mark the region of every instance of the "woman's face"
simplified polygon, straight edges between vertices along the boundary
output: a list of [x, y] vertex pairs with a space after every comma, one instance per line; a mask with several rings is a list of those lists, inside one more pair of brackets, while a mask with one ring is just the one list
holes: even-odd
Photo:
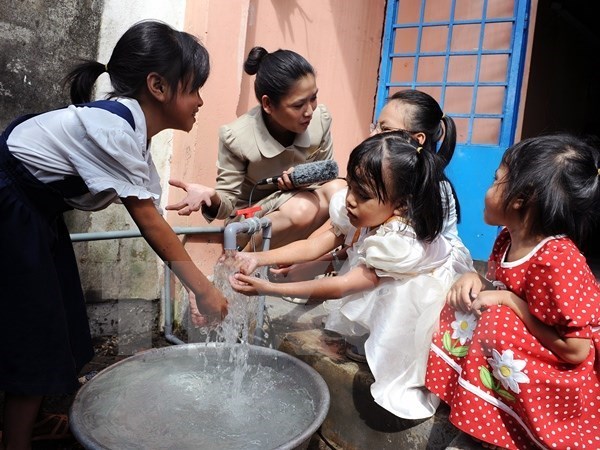
[[292, 87], [286, 96], [283, 97], [278, 105], [274, 105], [267, 96], [263, 96], [262, 103], [263, 109], [269, 116], [270, 120], [269, 125], [274, 128], [279, 132], [292, 132], [297, 134], [305, 132], [312, 118], [313, 112], [317, 105], [317, 89], [315, 77], [310, 74], [299, 79]]

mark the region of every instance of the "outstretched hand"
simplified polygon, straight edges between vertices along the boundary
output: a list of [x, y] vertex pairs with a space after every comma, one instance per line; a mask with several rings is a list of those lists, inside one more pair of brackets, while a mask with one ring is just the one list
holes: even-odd
[[[221, 322], [224, 319], [228, 312], [228, 304], [218, 300], [210, 299], [205, 303], [198, 304], [196, 296], [191, 290], [188, 290], [190, 314], [191, 321], [195, 327], [215, 326]], [[202, 311], [198, 308], [202, 306]]]
[[180, 180], [172, 179], [169, 180], [169, 184], [184, 190], [188, 194], [180, 202], [166, 206], [166, 210], [177, 210], [179, 215], [189, 216], [192, 212], [199, 211], [204, 204], [209, 208], [212, 204], [212, 199], [216, 194], [215, 189], [198, 184], [188, 183]]
[[250, 296], [269, 294], [273, 294], [268, 287], [273, 284], [267, 280], [253, 276], [245, 275], [241, 273], [237, 273], [230, 276], [230, 283], [233, 289], [237, 292]]

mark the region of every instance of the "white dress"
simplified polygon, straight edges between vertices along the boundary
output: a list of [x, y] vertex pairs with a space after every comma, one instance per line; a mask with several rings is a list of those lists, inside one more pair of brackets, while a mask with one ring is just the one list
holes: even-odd
[[[329, 312], [325, 328], [350, 337], [368, 335], [365, 345], [366, 359], [375, 379], [371, 387], [373, 398], [379, 405], [399, 417], [410, 419], [419, 419], [433, 416], [439, 404], [439, 399], [424, 388], [425, 372], [431, 338], [443, 306], [446, 293], [455, 278], [454, 260], [452, 254], [453, 247], [447, 239], [441, 235], [430, 244], [417, 240], [413, 228], [398, 220], [393, 220], [372, 231], [361, 229], [358, 239], [348, 251], [348, 259], [341, 272], [345, 272], [361, 264], [375, 270], [381, 281], [374, 290], [353, 294], [338, 300], [328, 300], [323, 304]], [[345, 206], [345, 191], [340, 191], [334, 195], [330, 204], [330, 214], [335, 233], [345, 234], [348, 244], [357, 231], [348, 221]]]

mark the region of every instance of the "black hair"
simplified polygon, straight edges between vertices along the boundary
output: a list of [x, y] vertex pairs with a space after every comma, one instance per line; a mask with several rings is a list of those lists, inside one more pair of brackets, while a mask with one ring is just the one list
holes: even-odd
[[86, 60], [76, 66], [65, 78], [65, 84], [70, 84], [70, 94], [72, 103], [84, 103], [90, 101], [94, 84], [99, 76], [107, 70], [113, 89], [108, 97], [127, 97], [138, 98], [146, 85], [146, 78], [149, 73], [155, 72], [166, 79], [172, 93], [176, 93], [180, 83], [189, 92], [196, 91], [206, 83], [210, 70], [209, 56], [207, 51], [197, 38], [188, 33], [176, 30], [167, 24], [156, 20], [145, 20], [137, 23], [128, 29], [118, 41], [107, 64], [102, 64], [96, 61]]
[[[445, 115], [437, 101], [427, 93], [417, 90], [403, 90], [394, 93], [387, 101], [397, 101], [410, 107], [405, 110], [404, 124], [413, 133], [424, 133], [426, 137], [423, 146], [426, 150], [437, 154], [443, 163], [443, 168], [447, 167], [453, 156], [456, 145], [456, 126], [453, 119]], [[444, 180], [449, 182], [456, 205], [457, 218], [460, 223], [460, 204], [454, 187], [450, 180], [444, 174]], [[441, 140], [439, 150], [436, 144]]]
[[[453, 119], [445, 115], [437, 101], [427, 93], [416, 90], [404, 90], [394, 93], [387, 101], [397, 100], [404, 104], [413, 106], [407, 110], [404, 121], [408, 129], [414, 133], [421, 132], [426, 135], [426, 139], [423, 145], [427, 150], [438, 153], [439, 157], [444, 161], [444, 166], [447, 166], [451, 160], [456, 146], [456, 127]], [[439, 150], [436, 145], [443, 137]]]
[[418, 239], [431, 242], [441, 233], [447, 213], [443, 207], [440, 183], [443, 179], [443, 163], [436, 154], [426, 151], [405, 131], [392, 131], [373, 135], [354, 148], [349, 157], [347, 168], [347, 182], [361, 191], [357, 193], [364, 197], [376, 198], [381, 202], [391, 202], [399, 208], [403, 208], [407, 211], [404, 216], [415, 230]]
[[515, 201], [521, 201], [522, 205], [519, 210], [523, 218], [526, 214], [529, 220], [529, 233], [546, 237], [561, 234], [567, 235], [580, 247], [590, 235], [600, 216], [600, 151], [579, 137], [567, 134], [553, 134], [526, 139], [509, 148], [503, 156], [501, 164], [505, 165], [507, 172], [505, 179], [500, 181], [505, 183], [503, 205], [506, 211]]
[[304, 57], [293, 51], [280, 49], [274, 52], [270, 53], [262, 47], [256, 46], [250, 51], [244, 65], [244, 71], [250, 75], [256, 74], [254, 85], [255, 95], [260, 103], [263, 95], [268, 96], [271, 101], [275, 106], [279, 105], [282, 98], [288, 94], [290, 90], [297, 81], [303, 77], [310, 75], [315, 76], [315, 72], [312, 66]]

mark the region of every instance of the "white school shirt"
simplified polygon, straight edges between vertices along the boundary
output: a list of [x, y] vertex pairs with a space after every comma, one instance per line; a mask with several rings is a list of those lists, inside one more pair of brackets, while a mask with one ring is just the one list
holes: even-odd
[[73, 106], [40, 114], [16, 126], [9, 136], [7, 143], [10, 152], [40, 181], [46, 183], [62, 179], [66, 176], [81, 176], [90, 192], [81, 196], [65, 199], [70, 206], [83, 210], [100, 210], [122, 198], [132, 196], [141, 199], [152, 198], [157, 208], [161, 193], [160, 180], [149, 150], [145, 117], [138, 101], [128, 98], [115, 99], [131, 110], [135, 124], [135, 130], [121, 117], [104, 109]]

